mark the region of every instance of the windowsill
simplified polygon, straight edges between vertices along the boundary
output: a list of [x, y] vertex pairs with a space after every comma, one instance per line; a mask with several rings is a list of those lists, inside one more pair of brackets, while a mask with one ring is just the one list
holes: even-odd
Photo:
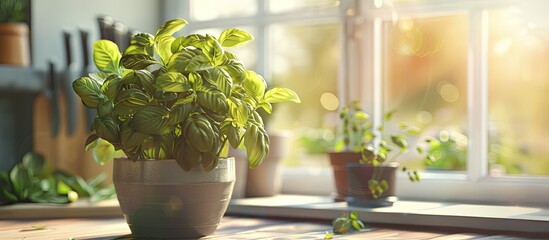
[[[501, 231], [530, 232], [534, 233], [549, 232], [549, 209], [532, 207], [504, 206], [432, 202], [404, 201], [397, 201], [392, 207], [376, 208], [369, 209], [348, 207], [345, 202], [333, 202], [331, 198], [324, 196], [281, 195], [273, 197], [233, 199], [227, 211], [227, 215], [242, 215], [260, 217], [304, 218], [330, 221], [344, 212], [351, 210], [357, 211], [362, 219], [367, 223], [398, 224], [437, 227], [452, 227]], [[121, 217], [122, 213], [116, 200], [109, 200], [97, 203], [90, 203], [84, 200], [80, 200], [76, 203], [65, 205], [37, 204], [18, 204], [0, 207], [0, 219], [60, 218], [109, 217]]]
[[243, 215], [259, 217], [274, 217], [303, 218], [325, 220], [331, 220], [349, 210], [355, 210], [364, 221], [370, 223], [395, 224], [413, 225], [435, 227], [453, 227], [486, 230], [523, 232], [549, 232], [549, 209], [532, 207], [504, 206], [470, 204], [452, 203], [408, 201], [399, 200], [392, 207], [374, 208], [358, 208], [348, 207], [345, 202], [333, 202], [331, 198], [324, 196], [281, 195], [273, 197], [233, 199], [226, 214], [237, 215]]

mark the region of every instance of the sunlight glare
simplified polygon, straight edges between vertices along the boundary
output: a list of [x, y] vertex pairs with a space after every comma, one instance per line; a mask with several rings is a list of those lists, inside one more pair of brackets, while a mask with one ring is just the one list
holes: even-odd
[[339, 100], [335, 94], [328, 92], [326, 92], [321, 95], [320, 100], [322, 107], [329, 111], [334, 111], [338, 109], [339, 105]]

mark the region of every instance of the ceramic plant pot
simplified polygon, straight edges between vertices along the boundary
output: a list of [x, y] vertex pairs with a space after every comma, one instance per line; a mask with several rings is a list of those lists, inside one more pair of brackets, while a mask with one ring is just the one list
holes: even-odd
[[[348, 177], [348, 196], [345, 198], [349, 206], [362, 207], [381, 207], [392, 206], [397, 199], [396, 194], [396, 177], [398, 168], [398, 164], [392, 164], [385, 166], [375, 168], [369, 165], [357, 163], [347, 163]], [[377, 199], [373, 197], [367, 183], [372, 179], [372, 177], [375, 171], [377, 171], [376, 176], [374, 179], [378, 181], [384, 180], [388, 182], [389, 188], [379, 197]]]
[[0, 64], [14, 65], [19, 66], [30, 66], [30, 61], [29, 39], [28, 37], [29, 33], [29, 29], [27, 25], [23, 23], [2, 23], [0, 26]]
[[210, 172], [205, 172], [201, 169], [195, 168], [190, 171], [183, 171], [175, 160], [150, 160], [134, 161], [123, 158], [114, 159], [114, 171], [113, 178], [118, 198], [122, 211], [134, 237], [138, 239], [147, 238], [175, 239], [198, 238], [212, 234], [216, 229], [227, 208], [230, 201], [235, 179], [235, 163], [233, 158], [221, 159], [218, 166]]
[[260, 165], [253, 169], [249, 169], [246, 186], [246, 197], [266, 197], [280, 194], [282, 184], [281, 161], [288, 153], [290, 145], [290, 132], [275, 132], [269, 134], [269, 152], [267, 156]]
[[329, 152], [328, 154], [330, 159], [331, 167], [332, 165], [333, 174], [336, 190], [333, 197], [335, 201], [344, 201], [347, 196], [348, 182], [348, 171], [346, 167], [348, 163], [359, 163], [361, 157], [361, 153], [353, 152]]

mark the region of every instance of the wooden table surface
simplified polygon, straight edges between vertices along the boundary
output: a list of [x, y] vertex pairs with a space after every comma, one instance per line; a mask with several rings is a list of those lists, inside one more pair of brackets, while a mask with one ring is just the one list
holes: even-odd
[[[14, 239], [18, 240], [49, 239], [92, 239], [96, 240], [105, 239], [131, 239], [130, 231], [123, 218], [91, 218], [87, 219], [73, 218], [65, 219], [27, 220], [0, 220], [0, 239]], [[227, 216], [226, 215], [216, 233], [203, 239], [323, 239], [327, 231], [331, 231], [331, 226], [329, 222], [318, 222], [298, 220], [265, 219]], [[417, 228], [408, 228], [376, 227], [368, 225], [365, 231], [348, 233], [343, 235], [334, 235], [332, 239], [435, 239], [439, 240], [484, 239], [530, 239], [522, 237], [507, 235], [501, 235], [497, 233], [488, 234], [470, 233], [466, 231], [428, 231]], [[546, 239], [542, 235], [541, 237], [536, 239]]]

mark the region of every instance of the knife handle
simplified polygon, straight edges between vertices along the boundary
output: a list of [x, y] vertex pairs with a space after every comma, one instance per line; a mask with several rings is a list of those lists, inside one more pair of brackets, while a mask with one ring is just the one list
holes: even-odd
[[80, 33], [82, 49], [83, 64], [84, 68], [86, 68], [88, 67], [90, 63], [89, 59], [90, 57], [89, 53], [88, 38], [89, 34], [88, 31], [81, 29], [79, 31]]
[[72, 64], [71, 44], [71, 34], [68, 32], [64, 31], [63, 33], [64, 41], [65, 52], [66, 60], [66, 65], [69, 66]]
[[55, 78], [56, 78], [55, 71], [55, 66], [54, 62], [50, 60], [48, 63], [48, 86], [51, 91], [56, 91], [57, 89], [57, 84]]
[[113, 27], [114, 21], [111, 17], [107, 16], [100, 16], [102, 17], [98, 17], [97, 20], [99, 25], [100, 33], [100, 38], [109, 40], [114, 41]]

